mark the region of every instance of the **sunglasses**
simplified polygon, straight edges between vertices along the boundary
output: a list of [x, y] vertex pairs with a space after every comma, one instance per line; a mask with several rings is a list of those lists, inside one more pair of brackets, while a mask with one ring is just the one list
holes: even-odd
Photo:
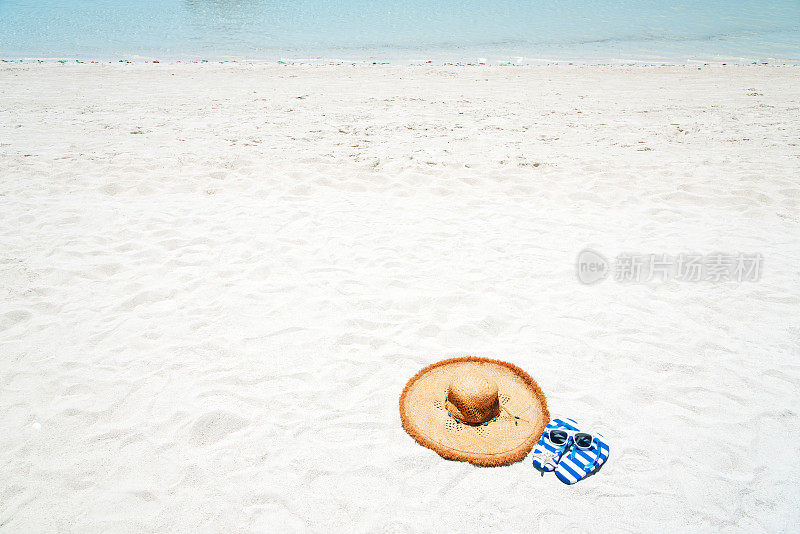
[[592, 447], [594, 439], [591, 434], [583, 432], [579, 432], [562, 429], [553, 429], [548, 431], [548, 438], [555, 446], [564, 446], [569, 440], [572, 437], [574, 448], [581, 450], [587, 450]]

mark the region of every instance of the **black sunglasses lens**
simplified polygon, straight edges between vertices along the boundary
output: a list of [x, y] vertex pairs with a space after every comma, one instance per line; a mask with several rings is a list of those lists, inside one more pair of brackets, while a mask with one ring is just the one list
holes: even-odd
[[561, 445], [567, 442], [568, 436], [567, 432], [560, 430], [551, 430], [549, 433], [549, 437], [551, 442], [557, 445]]
[[590, 434], [580, 433], [575, 435], [574, 439], [575, 441], [575, 445], [580, 448], [589, 448], [592, 443], [592, 437]]

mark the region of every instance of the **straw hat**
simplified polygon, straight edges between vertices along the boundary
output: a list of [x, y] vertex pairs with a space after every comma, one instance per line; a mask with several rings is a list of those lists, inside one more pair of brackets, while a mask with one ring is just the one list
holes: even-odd
[[441, 361], [424, 368], [407, 382], [400, 398], [400, 411], [403, 427], [418, 443], [433, 450], [445, 458], [485, 466], [506, 465], [523, 459], [539, 439], [550, 418], [544, 394], [532, 378], [525, 372], [512, 364], [497, 360], [474, 357], [462, 357]]

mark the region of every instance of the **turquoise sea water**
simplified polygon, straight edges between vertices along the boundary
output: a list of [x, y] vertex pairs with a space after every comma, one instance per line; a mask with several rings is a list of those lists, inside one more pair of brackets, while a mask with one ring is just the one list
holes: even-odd
[[326, 59], [412, 61], [472, 61], [537, 63], [555, 60], [595, 62], [617, 61], [682, 62], [689, 60], [743, 62], [757, 61], [800, 62], [800, 1], [778, 0], [709, 0], [666, 2], [650, 0], [530, 1], [424, 0], [301, 0], [280, 2], [269, 0], [0, 0], [0, 58], [159, 59]]

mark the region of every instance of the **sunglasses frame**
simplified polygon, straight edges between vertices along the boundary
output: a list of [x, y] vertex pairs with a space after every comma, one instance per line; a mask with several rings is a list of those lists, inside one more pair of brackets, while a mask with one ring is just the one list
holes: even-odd
[[[588, 432], [576, 431], [560, 428], [554, 428], [546, 432], [548, 441], [549, 440], [558, 447], [569, 444], [571, 440], [573, 447], [582, 450], [590, 450], [594, 444], [594, 436]], [[562, 443], [557, 443], [553, 441], [550, 434], [554, 431], [563, 432], [567, 435], [566, 440]], [[589, 437], [591, 442], [586, 446], [580, 446], [575, 442], [575, 437], [579, 435], [584, 435]]]

